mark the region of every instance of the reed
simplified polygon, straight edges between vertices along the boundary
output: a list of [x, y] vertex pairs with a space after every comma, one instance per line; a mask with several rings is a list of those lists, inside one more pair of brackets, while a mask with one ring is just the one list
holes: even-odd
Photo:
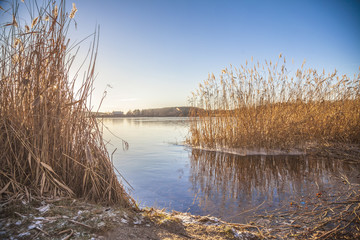
[[[52, 1], [44, 1], [42, 5], [35, 1], [13, 1], [7, 6], [2, 6], [3, 10], [0, 14], [10, 14], [11, 21], [2, 26], [0, 38], [1, 46], [0, 72], [1, 76], [0, 89], [0, 197], [2, 201], [25, 197], [29, 200], [34, 197], [59, 197], [66, 196], [82, 198], [92, 201], [111, 204], [120, 204], [124, 206], [133, 206], [134, 202], [118, 180], [104, 143], [99, 125], [95, 118], [90, 113], [89, 106], [93, 89], [94, 73], [97, 52], [98, 34], [94, 34], [88, 57], [89, 63], [80, 87], [76, 88], [76, 78], [70, 79], [69, 72], [76, 55], [76, 45], [72, 44], [67, 34], [77, 10], [74, 3], [72, 10], [67, 12], [65, 8], [65, 1]], [[27, 8], [31, 21], [27, 23], [24, 16], [20, 10]]]
[[322, 147], [335, 143], [360, 143], [360, 74], [351, 78], [346, 75], [340, 76], [336, 70], [332, 73], [328, 74], [305, 68], [305, 63], [294, 73], [288, 71], [285, 58], [281, 54], [275, 64], [267, 61], [263, 64], [252, 62], [238, 68], [231, 67], [222, 71], [221, 75], [217, 78], [212, 74], [200, 84], [198, 89], [191, 94], [190, 103], [196, 109], [200, 108], [204, 111], [193, 111], [189, 135], [187, 141], [190, 145], [201, 148], [220, 149], [246, 149], [271, 151], [272, 150], [283, 150], [288, 151], [296, 149], [303, 150], [311, 146]]

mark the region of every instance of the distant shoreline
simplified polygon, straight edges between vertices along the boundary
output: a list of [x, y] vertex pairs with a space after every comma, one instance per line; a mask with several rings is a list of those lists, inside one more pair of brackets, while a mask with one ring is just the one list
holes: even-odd
[[111, 115], [96, 115], [95, 118], [167, 118], [165, 117], [172, 118], [177, 118], [182, 117], [187, 118], [190, 116], [129, 116], [123, 115], [125, 116]]
[[141, 110], [137, 109], [128, 111], [127, 113], [120, 111], [106, 112], [108, 113], [102, 112], [92, 112], [91, 114], [97, 118], [119, 118], [140, 117], [189, 117], [191, 112], [196, 108], [190, 107], [166, 107], [164, 108], [145, 109]]

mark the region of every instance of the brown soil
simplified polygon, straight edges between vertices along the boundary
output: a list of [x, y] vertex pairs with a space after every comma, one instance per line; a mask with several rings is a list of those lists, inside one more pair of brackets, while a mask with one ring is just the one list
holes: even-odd
[[213, 217], [202, 217], [179, 212], [167, 213], [163, 211], [154, 209], [149, 209], [138, 211], [123, 208], [102, 206], [72, 199], [56, 199], [54, 200], [42, 200], [27, 202], [23, 200], [17, 200], [7, 204], [2, 203], [0, 210], [0, 239], [60, 239], [64, 240], [69, 239], [120, 239], [128, 240], [139, 239], [259, 239], [259, 233], [255, 230], [251, 232], [243, 229], [253, 227], [234, 224], [229, 224]]
[[213, 217], [205, 216], [207, 217], [196, 216], [184, 213], [174, 212], [170, 214], [159, 210], [149, 209], [142, 212], [146, 220], [145, 224], [134, 226], [127, 226], [116, 228], [105, 235], [106, 238], [111, 239], [189, 239], [257, 239], [261, 239], [257, 233], [246, 231], [238, 231], [240, 225], [234, 226]]

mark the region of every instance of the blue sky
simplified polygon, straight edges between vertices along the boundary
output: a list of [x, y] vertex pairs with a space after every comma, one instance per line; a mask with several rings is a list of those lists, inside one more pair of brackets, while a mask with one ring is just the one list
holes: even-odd
[[[336, 67], [342, 75], [359, 73], [360, 59], [360, 1], [333, 1], [329, 0], [317, 1], [247, 1], [162, 0], [120, 0], [116, 1], [74, 0], [78, 9], [75, 19], [79, 28], [70, 32], [69, 37], [73, 40], [80, 40], [94, 31], [96, 23], [100, 25], [100, 43], [97, 70], [98, 76], [96, 80], [93, 98], [95, 104], [99, 102], [103, 92], [108, 84], [113, 87], [107, 89], [108, 94], [101, 107], [102, 111], [122, 110], [187, 105], [187, 98], [200, 82], [206, 79], [209, 72], [218, 76], [223, 68], [243, 64], [253, 56], [255, 61], [276, 60], [280, 52], [289, 60], [293, 59], [295, 69], [306, 59], [306, 66], [321, 70], [331, 71]], [[83, 46], [83, 50], [87, 49], [88, 40]], [[72, 1], [67, 1], [70, 11]]]

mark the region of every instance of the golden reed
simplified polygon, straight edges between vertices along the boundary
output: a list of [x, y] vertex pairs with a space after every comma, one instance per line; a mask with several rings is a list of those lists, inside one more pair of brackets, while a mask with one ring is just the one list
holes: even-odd
[[[8, 8], [3, 5], [1, 14], [11, 14], [12, 21], [2, 26], [1, 38], [0, 81], [0, 199], [13, 199], [39, 197], [59, 197], [63, 196], [78, 197], [97, 202], [112, 203], [120, 204], [124, 206], [133, 206], [134, 202], [118, 180], [106, 149], [98, 123], [91, 115], [88, 105], [90, 101], [93, 83], [98, 40], [96, 32], [89, 53], [89, 64], [80, 87], [75, 89], [75, 79], [70, 79], [69, 71], [76, 55], [71, 53], [76, 46], [70, 44], [70, 39], [66, 36], [77, 10], [74, 3], [71, 11], [66, 12], [64, 0], [58, 4], [54, 1], [45, 1], [41, 7], [36, 1], [26, 1], [22, 3], [14, 0]], [[31, 25], [27, 25], [24, 20], [25, 16], [19, 16], [19, 9], [25, 9], [24, 4], [29, 11]]]
[[191, 96], [190, 102], [196, 111], [193, 111], [188, 142], [191, 146], [210, 149], [247, 149], [258, 150], [262, 149], [266, 151], [277, 150], [291, 151], [295, 149], [302, 150], [312, 146], [320, 147], [335, 143], [360, 144], [360, 74], [351, 78], [345, 75], [339, 76], [336, 70], [331, 74], [320, 73], [313, 69], [305, 69], [304, 64], [294, 73], [287, 71], [285, 58], [281, 54], [275, 64], [270, 61], [263, 64], [251, 62], [239, 68], [231, 68], [222, 70], [221, 74], [217, 79], [212, 73]]

